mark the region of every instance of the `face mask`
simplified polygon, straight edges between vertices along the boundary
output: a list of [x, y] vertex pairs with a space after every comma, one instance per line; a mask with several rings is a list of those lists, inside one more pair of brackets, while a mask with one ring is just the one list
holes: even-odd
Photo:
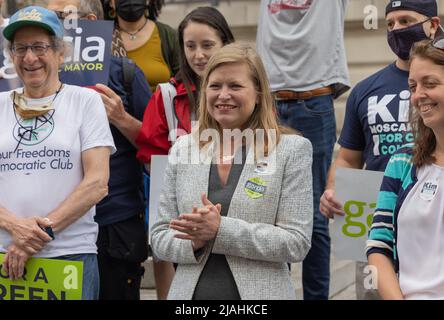
[[29, 119], [41, 116], [54, 109], [52, 102], [48, 104], [44, 105], [36, 106], [28, 106], [25, 98], [23, 93], [18, 93], [14, 91], [11, 94], [11, 96], [16, 113], [20, 115], [21, 118], [26, 120]]
[[119, 17], [126, 21], [130, 22], [134, 22], [138, 20], [143, 16], [146, 9], [147, 8], [146, 4], [146, 0], [118, 0], [116, 4], [116, 12]]
[[410, 51], [414, 43], [423, 40], [428, 39], [428, 37], [425, 33], [423, 27], [423, 23], [430, 20], [426, 20], [406, 28], [389, 31], [387, 33], [387, 37], [388, 43], [393, 52], [402, 60], [408, 60]]

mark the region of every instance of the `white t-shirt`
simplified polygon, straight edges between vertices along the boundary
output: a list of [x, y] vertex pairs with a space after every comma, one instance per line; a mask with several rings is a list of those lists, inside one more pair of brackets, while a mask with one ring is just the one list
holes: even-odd
[[[19, 217], [46, 216], [68, 197], [80, 183], [83, 177], [81, 153], [90, 148], [101, 146], [109, 146], [115, 152], [114, 144], [104, 106], [98, 93], [90, 89], [65, 84], [53, 102], [55, 109], [40, 117], [24, 120], [15, 113], [11, 97], [12, 91], [0, 93], [0, 205]], [[35, 257], [54, 257], [68, 254], [89, 253], [97, 253], [96, 243], [98, 227], [93, 218], [95, 214], [95, 205], [80, 218], [61, 232], [55, 235], [55, 239], [47, 244]], [[11, 235], [5, 230], [0, 228], [0, 252], [4, 252], [11, 243]], [[54, 96], [35, 100], [36, 105], [52, 101]], [[22, 92], [21, 88], [16, 92]]]
[[421, 167], [417, 173], [418, 180], [409, 193], [401, 206], [398, 217], [398, 228], [397, 247], [399, 259], [399, 280], [402, 293], [406, 299], [444, 299], [444, 168], [433, 164]]

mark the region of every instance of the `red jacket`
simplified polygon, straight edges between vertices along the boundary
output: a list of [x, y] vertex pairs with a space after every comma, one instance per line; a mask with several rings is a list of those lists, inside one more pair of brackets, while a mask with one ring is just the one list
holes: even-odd
[[[149, 163], [152, 155], [167, 155], [171, 145], [168, 136], [169, 131], [161, 92], [158, 88], [151, 98], [145, 111], [141, 129], [136, 139], [139, 150], [137, 154], [137, 158], [140, 162]], [[188, 96], [183, 83], [177, 83], [174, 77], [169, 81], [174, 84], [177, 92], [174, 102], [175, 113], [179, 119], [178, 124], [178, 129], [182, 129], [189, 133], [191, 132], [191, 126]], [[194, 86], [192, 89], [195, 90]]]

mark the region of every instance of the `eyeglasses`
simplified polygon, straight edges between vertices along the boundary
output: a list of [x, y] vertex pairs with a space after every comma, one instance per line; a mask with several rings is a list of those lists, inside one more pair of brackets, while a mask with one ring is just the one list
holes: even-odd
[[438, 49], [444, 50], [444, 30], [442, 26], [440, 24], [435, 35], [434, 39], [432, 43], [432, 46]]
[[87, 17], [88, 13], [81, 12], [69, 11], [54, 11], [59, 19], [64, 20], [69, 16], [72, 14], [77, 14], [77, 15], [76, 19], [81, 18]]
[[37, 43], [38, 44], [28, 45], [12, 45], [11, 50], [12, 54], [16, 56], [21, 57], [25, 56], [29, 48], [30, 50], [31, 48], [32, 53], [37, 56], [42, 56], [46, 54], [48, 50], [48, 48], [53, 47], [53, 45]]

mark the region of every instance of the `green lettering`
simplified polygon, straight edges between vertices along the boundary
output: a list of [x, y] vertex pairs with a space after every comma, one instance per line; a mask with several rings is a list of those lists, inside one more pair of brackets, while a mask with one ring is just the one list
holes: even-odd
[[[366, 232], [366, 226], [360, 222], [356, 221], [352, 221], [352, 218], [358, 218], [362, 216], [364, 212], [364, 208], [368, 203], [351, 200], [345, 203], [344, 208], [346, 215], [345, 219], [345, 223], [342, 228], [342, 232], [347, 236], [351, 237], [356, 238], [363, 236]], [[358, 231], [355, 230], [358, 229]]]
[[373, 203], [369, 204], [369, 206], [372, 210], [372, 213], [368, 214], [367, 217], [367, 225], [370, 230], [372, 225], [373, 219], [373, 212], [376, 207], [376, 203]]

